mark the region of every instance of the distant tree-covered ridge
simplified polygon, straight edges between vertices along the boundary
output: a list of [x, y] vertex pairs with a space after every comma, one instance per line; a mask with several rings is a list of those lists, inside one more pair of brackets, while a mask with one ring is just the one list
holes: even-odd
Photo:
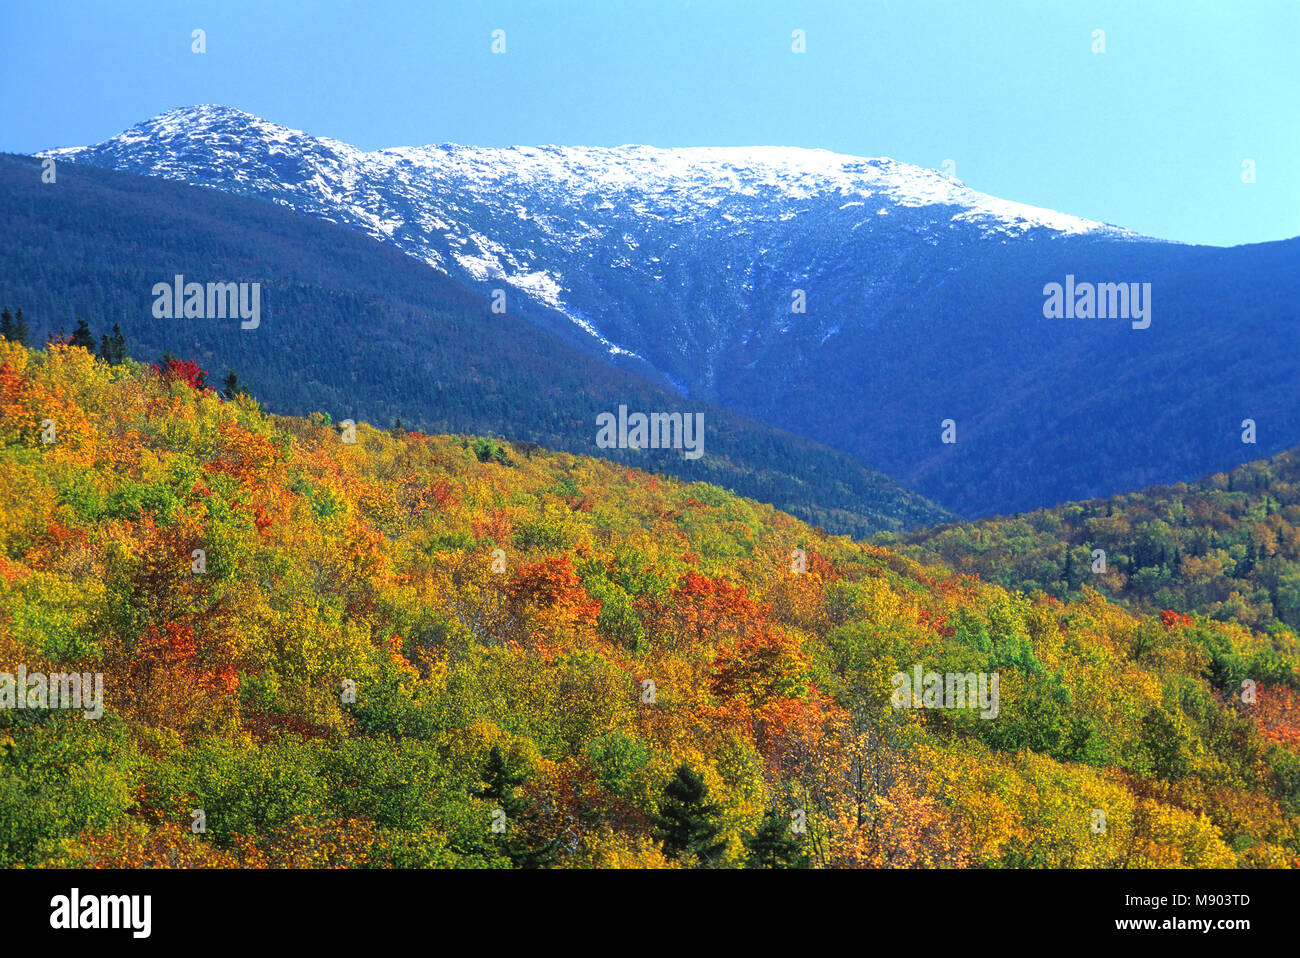
[[[1026, 594], [811, 528], [790, 516], [711, 485], [657, 477], [609, 461], [483, 438], [267, 414], [238, 390], [226, 398], [184, 363], [112, 365], [71, 344], [36, 350], [0, 342], [0, 866], [321, 867], [1276, 867], [1300, 865], [1300, 652], [1290, 629], [1263, 632], [1198, 616], [1136, 614], [1084, 586], [1076, 601]], [[103, 679], [98, 718], [36, 700], [14, 707], [15, 677], [74, 673]], [[900, 675], [998, 677], [999, 701], [988, 718], [950, 695], [900, 697]]]
[[940, 526], [895, 538], [883, 535], [879, 540], [923, 561], [941, 560], [955, 568], [1017, 589], [1039, 589], [1059, 598], [1078, 597], [1086, 586], [1141, 611], [1171, 610], [1191, 612], [1264, 630], [1280, 624], [1300, 631], [1300, 448], [1189, 483], [1159, 486], [1108, 499], [1074, 503], [1015, 516]]
[[[583, 341], [596, 358], [644, 371], [695, 396], [848, 452], [962, 517], [1008, 514], [1233, 469], [1245, 459], [1235, 426], [1247, 415], [1259, 423], [1257, 458], [1300, 445], [1300, 352], [1293, 348], [1300, 288], [1300, 238], [1222, 248], [1165, 241], [972, 193], [939, 173], [890, 160], [804, 150], [603, 148], [481, 149], [459, 144], [365, 153], [227, 106], [211, 104], [168, 111], [99, 144], [57, 151], [61, 176], [91, 164], [233, 192], [343, 224], [441, 267], [486, 298], [515, 280], [510, 299], [557, 338]], [[945, 419], [954, 423], [953, 442], [940, 441]]]
[[[845, 453], [699, 400], [594, 358], [515, 315], [493, 313], [487, 300], [424, 263], [343, 227], [297, 214], [269, 203], [208, 189], [84, 166], [61, 169], [57, 186], [41, 184], [39, 160], [0, 154], [0, 217], [6, 236], [0, 247], [0, 305], [22, 310], [14, 324], [30, 346], [76, 333], [80, 317], [114, 359], [118, 341], [141, 361], [175, 353], [212, 371], [216, 383], [232, 368], [241, 386], [274, 412], [305, 415], [314, 411], [386, 425], [396, 420], [429, 433], [470, 433], [606, 457], [652, 471], [713, 483], [774, 505], [832, 531], [864, 537], [883, 529], [905, 529], [951, 519], [951, 513]], [[634, 410], [705, 415], [704, 456], [687, 460], [681, 451], [597, 447], [597, 417], [622, 405]], [[178, 274], [197, 282], [260, 283], [261, 324], [246, 331], [238, 319], [156, 318], [152, 289]]]

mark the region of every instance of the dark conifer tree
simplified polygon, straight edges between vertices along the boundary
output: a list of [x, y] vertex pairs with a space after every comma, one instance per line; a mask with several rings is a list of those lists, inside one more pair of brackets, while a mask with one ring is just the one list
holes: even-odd
[[0, 339], [11, 341], [15, 339], [15, 327], [12, 314], [7, 305], [0, 314]]
[[69, 341], [69, 345], [81, 347], [92, 353], [95, 351], [95, 342], [91, 331], [85, 319], [79, 317], [77, 321], [77, 325]]
[[513, 819], [522, 808], [522, 801], [515, 796], [514, 789], [525, 782], [527, 778], [522, 774], [511, 770], [499, 746], [493, 745], [481, 776], [484, 786], [475, 792], [475, 796], [493, 801], [506, 813], [507, 817]]
[[27, 324], [24, 318], [22, 309], [20, 306], [17, 310], [14, 322], [14, 332], [10, 339], [24, 346], [28, 345], [28, 341], [29, 333]]
[[808, 857], [797, 838], [790, 833], [788, 820], [775, 809], [768, 809], [755, 832], [742, 840], [748, 852], [745, 868], [807, 868]]
[[234, 400], [237, 396], [245, 394], [244, 388], [238, 381], [237, 375], [233, 369], [229, 369], [227, 374], [222, 381], [222, 386], [220, 393], [223, 398], [229, 401]]
[[687, 764], [682, 764], [676, 770], [673, 778], [664, 789], [664, 799], [660, 804], [658, 814], [653, 816], [666, 856], [685, 861], [695, 858], [701, 865], [708, 866], [725, 846], [725, 842], [717, 841], [719, 806], [709, 800], [708, 788], [702, 777]]
[[493, 745], [481, 776], [484, 786], [473, 794], [494, 802], [505, 813], [507, 832], [494, 835], [499, 847], [517, 868], [539, 868], [553, 863], [559, 838], [534, 846], [522, 836], [527, 809], [526, 802], [515, 795], [515, 789], [526, 781], [526, 776], [511, 769], [499, 747]]
[[111, 347], [113, 351], [113, 361], [114, 365], [123, 363], [130, 358], [124, 334], [121, 329], [120, 324], [115, 323], [113, 327], [111, 341]]

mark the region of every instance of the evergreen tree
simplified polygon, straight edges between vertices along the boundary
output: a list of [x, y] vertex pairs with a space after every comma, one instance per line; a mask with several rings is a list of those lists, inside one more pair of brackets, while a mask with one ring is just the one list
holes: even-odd
[[113, 351], [113, 364], [118, 365], [127, 361], [130, 357], [124, 334], [121, 329], [120, 324], [115, 323], [113, 327], [111, 341], [111, 347]]
[[15, 339], [15, 328], [12, 314], [7, 305], [0, 314], [0, 339], [11, 341]]
[[95, 342], [91, 331], [85, 319], [79, 317], [77, 321], [77, 326], [69, 340], [69, 345], [81, 347], [92, 353], [95, 351]]
[[484, 787], [474, 792], [475, 796], [493, 801], [505, 814], [508, 832], [495, 834], [499, 846], [516, 868], [526, 869], [543, 867], [553, 862], [559, 842], [558, 837], [535, 848], [520, 835], [526, 812], [526, 803], [515, 794], [515, 789], [526, 781], [526, 776], [511, 769], [499, 747], [493, 745], [481, 776]]
[[1248, 537], [1246, 543], [1246, 552], [1244, 558], [1238, 562], [1234, 574], [1236, 578], [1244, 578], [1250, 574], [1254, 569], [1258, 558], [1254, 539]]
[[522, 808], [522, 801], [515, 796], [515, 789], [526, 781], [526, 775], [511, 770], [499, 746], [493, 745], [481, 776], [484, 786], [473, 793], [478, 797], [495, 801], [500, 808], [505, 811], [508, 818], [514, 819]]
[[229, 369], [227, 375], [223, 379], [220, 394], [223, 398], [229, 401], [234, 400], [237, 396], [246, 394], [245, 388], [238, 381], [237, 375], [233, 369]]
[[745, 863], [745, 868], [807, 868], [808, 856], [803, 850], [799, 841], [789, 831], [789, 823], [782, 814], [775, 809], [767, 809], [755, 833], [742, 839], [748, 853]]
[[17, 310], [14, 322], [14, 332], [10, 339], [15, 342], [25, 346], [28, 345], [28, 341], [29, 333], [27, 324], [24, 318], [21, 306]]
[[113, 364], [112, 355], [112, 345], [108, 334], [104, 332], [101, 336], [99, 351], [100, 358], [111, 365]]
[[652, 816], [662, 841], [664, 853], [668, 856], [680, 860], [696, 857], [702, 865], [709, 865], [725, 846], [725, 841], [717, 841], [719, 806], [709, 800], [708, 788], [702, 777], [686, 763], [677, 768], [673, 778], [664, 789], [664, 797], [657, 815]]

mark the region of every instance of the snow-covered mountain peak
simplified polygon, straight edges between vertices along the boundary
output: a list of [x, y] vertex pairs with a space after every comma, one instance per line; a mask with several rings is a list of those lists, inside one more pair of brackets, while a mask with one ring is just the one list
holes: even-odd
[[[685, 391], [713, 391], [718, 360], [724, 350], [833, 349], [839, 335], [873, 320], [881, 304], [907, 294], [900, 284], [938, 283], [989, 244], [1048, 243], [1074, 239], [1145, 240], [1117, 227], [982, 194], [946, 174], [883, 157], [869, 158], [796, 147], [513, 146], [475, 147], [448, 143], [366, 150], [270, 122], [232, 107], [203, 105], [167, 111], [93, 147], [50, 151], [64, 159], [177, 180], [257, 197], [362, 231], [484, 291], [511, 288], [510, 311], [546, 308], [534, 320], [619, 362], [644, 363]], [[790, 313], [791, 289], [815, 289], [818, 303], [836, 303], [835, 312]]]
[[[183, 152], [206, 145], [221, 152], [259, 144], [265, 153], [313, 154], [364, 171], [418, 172], [483, 185], [544, 186], [580, 197], [614, 190], [708, 205], [720, 194], [801, 200], [838, 194], [847, 202], [872, 200], [908, 208], [938, 207], [952, 210], [942, 218], [978, 224], [995, 234], [1015, 235], [1039, 228], [1066, 235], [1097, 232], [1138, 237], [1115, 226], [979, 193], [948, 174], [883, 157], [857, 157], [819, 149], [774, 146], [665, 148], [642, 145], [612, 147], [526, 146], [483, 148], [451, 143], [364, 151], [340, 141], [281, 126], [235, 108], [210, 104], [168, 110], [96, 146], [49, 151], [49, 156], [129, 152], [140, 146], [165, 146]], [[160, 156], [155, 174], [167, 175], [167, 165]]]
[[953, 216], [984, 223], [1014, 235], [1038, 227], [1069, 235], [1093, 232], [1128, 233], [1105, 224], [979, 193], [949, 175], [884, 157], [870, 158], [844, 155], [825, 150], [775, 146], [662, 148], [640, 145], [613, 147], [565, 147], [561, 146], [478, 148], [443, 143], [436, 146], [393, 148], [364, 155], [369, 162], [403, 162], [434, 172], [457, 173], [471, 180], [562, 185], [574, 195], [593, 194], [611, 189], [646, 194], [689, 190], [688, 198], [701, 203], [715, 193], [755, 196], [765, 194], [795, 201], [836, 193], [851, 201], [874, 199], [911, 208], [938, 206], [959, 208]]

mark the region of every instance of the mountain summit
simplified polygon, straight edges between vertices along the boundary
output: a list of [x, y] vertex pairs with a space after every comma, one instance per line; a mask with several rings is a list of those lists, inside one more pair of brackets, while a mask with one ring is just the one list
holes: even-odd
[[[95, 146], [50, 152], [56, 157], [253, 196], [353, 228], [414, 256], [504, 304], [510, 313], [609, 363], [634, 370], [689, 397], [717, 403], [838, 448], [901, 479], [950, 509], [976, 515], [1028, 509], [1192, 478], [1300, 443], [1300, 417], [1291, 388], [1300, 360], [1272, 345], [1293, 334], [1291, 304], [1300, 298], [1297, 241], [1224, 249], [1164, 242], [1111, 226], [980, 194], [945, 174], [897, 162], [794, 148], [403, 147], [370, 152], [279, 126], [227, 107], [203, 106], [165, 113]], [[1051, 288], [1075, 291], [1076, 287], [1138, 288], [1153, 311], [1146, 328], [1084, 310], [1048, 311], [1043, 296]], [[1239, 422], [1259, 422], [1259, 445], [1242, 447]]]
[[[637, 343], [641, 338], [622, 321], [602, 316], [612, 307], [582, 280], [594, 262], [657, 284], [674, 266], [667, 252], [704, 240], [730, 245], [770, 237], [761, 254], [779, 243], [778, 237], [811, 222], [828, 231], [903, 232], [929, 245], [994, 238], [1097, 234], [1138, 238], [1127, 230], [975, 192], [947, 174], [884, 158], [861, 158], [820, 150], [784, 147], [716, 147], [665, 149], [648, 146], [482, 148], [448, 144], [363, 151], [338, 141], [290, 129], [227, 106], [205, 105], [167, 111], [95, 146], [49, 151], [48, 155], [275, 199], [298, 210], [360, 229], [458, 278], [503, 283], [542, 305], [558, 310], [613, 356], [645, 357], [655, 349], [627, 349], [601, 332], [607, 327], [617, 340]], [[674, 364], [652, 354], [649, 361], [689, 391], [696, 385]]]

